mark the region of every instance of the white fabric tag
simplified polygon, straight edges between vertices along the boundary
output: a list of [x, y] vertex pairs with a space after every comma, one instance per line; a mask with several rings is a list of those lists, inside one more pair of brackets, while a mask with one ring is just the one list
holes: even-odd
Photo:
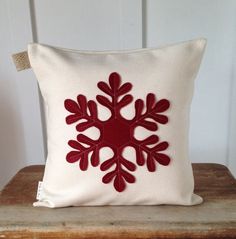
[[41, 181], [39, 181], [38, 184], [37, 194], [36, 199], [39, 200], [41, 199], [42, 193], [42, 186], [43, 182]]

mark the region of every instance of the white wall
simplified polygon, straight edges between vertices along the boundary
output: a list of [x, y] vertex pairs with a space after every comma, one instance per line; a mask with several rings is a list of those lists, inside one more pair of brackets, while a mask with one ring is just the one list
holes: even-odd
[[[149, 0], [147, 3], [147, 33], [146, 38], [147, 46], [154, 46], [198, 37], [201, 36], [208, 38], [208, 43], [202, 65], [195, 84], [195, 93], [192, 106], [190, 137], [190, 156], [193, 162], [214, 162], [223, 164], [227, 164], [228, 158], [229, 132], [235, 124], [233, 121], [230, 129], [229, 125], [231, 107], [236, 107], [236, 104], [231, 104], [232, 100], [231, 90], [233, 81], [235, 81], [235, 65], [232, 58], [235, 56], [236, 36], [236, 0], [179, 0], [175, 1], [171, 0]], [[235, 142], [236, 136], [230, 140]]]
[[201, 36], [208, 38], [208, 45], [201, 69], [196, 82], [196, 90], [193, 102], [191, 118], [192, 122], [190, 138], [191, 160], [195, 162], [214, 162], [229, 165], [236, 175], [235, 150], [234, 145], [236, 141], [236, 115], [235, 104], [236, 99], [235, 66], [234, 62], [236, 41], [235, 23], [236, 1], [232, 0], [149, 0], [145, 1], [137, 0], [49, 0], [32, 1], [24, 0], [0, 0], [0, 57], [1, 61], [0, 68], [0, 189], [17, 170], [25, 165], [34, 164], [42, 164], [44, 160], [44, 152], [43, 133], [41, 121], [39, 95], [36, 80], [31, 70], [16, 73], [10, 58], [11, 53], [25, 49], [28, 42], [36, 41], [48, 44], [71, 48], [89, 49], [99, 50], [137, 48], [154, 46], [186, 40]]

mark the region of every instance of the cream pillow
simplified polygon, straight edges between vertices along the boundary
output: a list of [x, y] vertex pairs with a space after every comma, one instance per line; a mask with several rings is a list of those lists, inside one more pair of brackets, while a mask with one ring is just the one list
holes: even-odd
[[194, 183], [191, 164], [188, 158], [188, 137], [190, 104], [192, 99], [194, 82], [203, 54], [206, 43], [206, 39], [198, 39], [159, 48], [122, 51], [108, 51], [100, 52], [71, 50], [34, 43], [28, 45], [28, 52], [31, 65], [37, 77], [42, 94], [44, 99], [47, 117], [47, 137], [48, 153], [40, 198], [33, 206], [58, 207], [96, 205], [156, 205], [161, 204], [194, 205], [202, 202], [202, 198], [193, 193]]

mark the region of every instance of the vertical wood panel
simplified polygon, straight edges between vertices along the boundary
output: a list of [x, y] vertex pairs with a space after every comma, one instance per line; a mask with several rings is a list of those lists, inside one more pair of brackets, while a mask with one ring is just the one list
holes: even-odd
[[142, 0], [121, 0], [120, 3], [120, 25], [121, 33], [120, 31], [121, 38], [120, 49], [127, 49], [142, 48], [142, 36], [143, 32], [142, 25]]
[[26, 0], [15, 1], [11, 0], [2, 0], [0, 3], [0, 56], [1, 60], [0, 69], [0, 129], [0, 188], [23, 166], [31, 164], [39, 164], [44, 162], [42, 131], [38, 100], [37, 85], [32, 71], [26, 71], [17, 73], [11, 59], [11, 54], [25, 49], [28, 43], [32, 40], [29, 9], [29, 2]]
[[[231, 88], [230, 101], [229, 124], [229, 128], [228, 133], [229, 131], [228, 146], [228, 156], [227, 161], [228, 159], [228, 165], [230, 169], [236, 178], [236, 16], [235, 18], [234, 24], [235, 28], [234, 43], [234, 49], [233, 53], [234, 55], [232, 59], [232, 67], [231, 72], [232, 76], [231, 81]], [[236, 5], [235, 7], [235, 13], [236, 11]]]
[[17, 85], [12, 72], [11, 65], [11, 60], [9, 56], [11, 54], [11, 50], [9, 44], [11, 41], [11, 35], [9, 31], [10, 27], [8, 14], [8, 10], [7, 1], [0, 1], [0, 43], [1, 41], [0, 54], [1, 63], [0, 66], [0, 191], [3, 186], [16, 171], [21, 167], [26, 164], [25, 153], [25, 144], [23, 139], [19, 136], [23, 134], [22, 124], [20, 116], [19, 107], [19, 100], [17, 92], [15, 89]]
[[[24, 132], [23, 136], [26, 144], [26, 159], [28, 164], [32, 164], [43, 163], [45, 159], [44, 149], [43, 145], [42, 126], [38, 91], [37, 82], [33, 73], [31, 69], [20, 73], [17, 73], [13, 67], [12, 69], [16, 81], [18, 94], [19, 96], [20, 109], [22, 121]], [[10, 0], [8, 2], [8, 6], [10, 26], [11, 36], [12, 40], [11, 45], [12, 52], [16, 52], [27, 48], [27, 44], [33, 41], [31, 22], [30, 7], [28, 0], [24, 0], [18, 1]]]
[[75, 48], [93, 50], [109, 50], [131, 48], [137, 48], [141, 47], [142, 41], [142, 20], [141, 16], [142, 12], [141, 4], [141, 0], [136, 1], [134, 0], [127, 1], [121, 0], [102, 0], [98, 1], [90, 0], [53, 0], [49, 1], [45, 0], [35, 1], [37, 34], [39, 42], [70, 48]]

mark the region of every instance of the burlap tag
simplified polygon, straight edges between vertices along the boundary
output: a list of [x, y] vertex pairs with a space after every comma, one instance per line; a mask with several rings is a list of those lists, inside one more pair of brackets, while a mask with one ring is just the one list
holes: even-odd
[[31, 68], [30, 62], [29, 60], [27, 51], [22, 51], [24, 52], [20, 52], [12, 55], [13, 61], [18, 72], [19, 71], [24, 70], [30, 68]]

